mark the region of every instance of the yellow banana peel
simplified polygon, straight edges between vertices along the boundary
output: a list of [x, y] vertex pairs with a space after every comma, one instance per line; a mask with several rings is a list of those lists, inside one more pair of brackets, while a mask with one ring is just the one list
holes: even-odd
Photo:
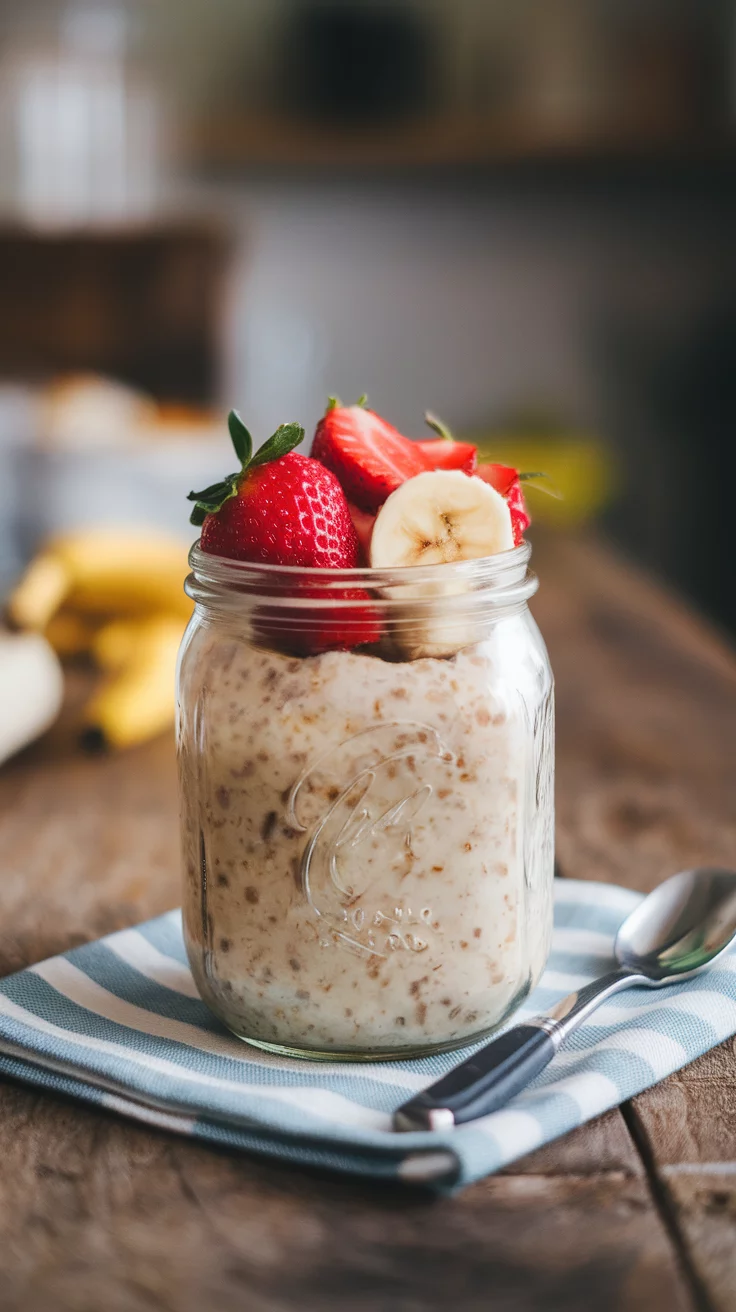
[[521, 433], [499, 433], [477, 437], [479, 461], [488, 461], [512, 466], [521, 470], [544, 471], [548, 480], [547, 487], [557, 495], [544, 495], [545, 484], [524, 483], [524, 494], [534, 521], [561, 527], [576, 528], [593, 518], [615, 495], [617, 488], [617, 472], [614, 459], [605, 444], [593, 436], [566, 434], [547, 437]]
[[[155, 631], [158, 619], [163, 619], [168, 621], [169, 617], [153, 617], [149, 620], [113, 619], [101, 626], [97, 631], [90, 646], [90, 651], [97, 665], [107, 673], [112, 673], [123, 668], [133, 660], [142, 640], [145, 644], [151, 632]], [[181, 621], [176, 622], [181, 633]]]
[[44, 551], [33, 560], [11, 594], [6, 609], [7, 622], [15, 629], [41, 632], [46, 628], [63, 603], [70, 590], [69, 572], [64, 561]]
[[175, 673], [178, 650], [184, 627], [182, 616], [160, 615], [137, 621], [114, 621], [100, 629], [93, 644], [93, 653], [108, 675], [85, 708], [83, 742], [89, 747], [126, 748], [140, 743], [163, 732], [173, 723], [175, 711]]
[[99, 627], [90, 617], [80, 615], [66, 608], [63, 608], [51, 618], [43, 634], [61, 660], [83, 655], [91, 650]]
[[164, 611], [187, 618], [191, 612], [191, 603], [182, 590], [188, 570], [186, 548], [180, 540], [151, 534], [85, 529], [58, 537], [50, 542], [31, 564], [10, 597], [7, 608], [8, 621], [16, 628], [43, 631], [63, 604], [82, 614], [99, 616], [113, 614], [133, 616]]

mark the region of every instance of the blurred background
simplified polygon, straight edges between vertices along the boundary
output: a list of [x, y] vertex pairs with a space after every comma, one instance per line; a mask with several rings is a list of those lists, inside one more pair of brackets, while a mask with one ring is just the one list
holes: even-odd
[[312, 432], [330, 391], [350, 400], [367, 390], [372, 405], [410, 435], [420, 435], [426, 406], [481, 443], [487, 457], [547, 471], [565, 496], [561, 502], [530, 493], [533, 516], [573, 529], [594, 521], [632, 556], [658, 571], [724, 626], [736, 632], [736, 599], [725, 529], [734, 495], [736, 404], [736, 0], [207, 0], [0, 0], [0, 539], [5, 587], [49, 533], [92, 522], [149, 525], [189, 538], [185, 492], [222, 476], [229, 459], [223, 412], [236, 404], [259, 441], [292, 418]]

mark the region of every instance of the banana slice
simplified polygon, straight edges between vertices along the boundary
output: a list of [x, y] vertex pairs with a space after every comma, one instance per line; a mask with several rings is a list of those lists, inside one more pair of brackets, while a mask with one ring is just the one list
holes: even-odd
[[409, 479], [388, 497], [377, 516], [371, 542], [371, 566], [381, 568], [448, 563], [485, 557], [513, 547], [513, 532], [509, 508], [503, 497], [487, 483], [458, 471], [437, 470], [419, 474]]
[[[377, 515], [371, 541], [370, 562], [374, 568], [393, 568], [422, 565], [448, 564], [485, 557], [513, 548], [513, 531], [509, 508], [503, 497], [491, 486], [460, 471], [437, 470], [420, 474], [406, 481], [390, 495]], [[394, 640], [405, 659], [449, 656], [477, 639], [472, 623], [452, 612], [441, 599], [464, 592], [468, 586], [460, 580], [435, 581], [409, 588], [405, 585], [390, 594], [423, 603], [415, 607], [410, 604], [397, 618]], [[436, 597], [436, 606], [425, 604]]]

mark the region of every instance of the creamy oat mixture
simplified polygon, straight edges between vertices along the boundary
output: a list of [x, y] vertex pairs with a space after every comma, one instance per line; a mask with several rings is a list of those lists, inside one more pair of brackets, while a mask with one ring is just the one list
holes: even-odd
[[551, 800], [525, 796], [525, 780], [535, 778], [531, 724], [518, 696], [492, 677], [493, 652], [485, 645], [464, 650], [451, 659], [393, 663], [365, 654], [337, 652], [301, 659], [253, 648], [212, 630], [198, 635], [196, 651], [189, 653], [182, 702], [197, 719], [181, 735], [186, 940], [195, 979], [207, 1003], [235, 1032], [258, 1041], [321, 1052], [386, 1051], [456, 1044], [497, 1024], [537, 980], [547, 956], [551, 918]]

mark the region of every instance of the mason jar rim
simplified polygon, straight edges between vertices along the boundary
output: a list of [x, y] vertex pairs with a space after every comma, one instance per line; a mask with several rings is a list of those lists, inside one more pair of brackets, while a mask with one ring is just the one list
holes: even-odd
[[413, 590], [421, 585], [434, 585], [429, 590], [440, 589], [490, 593], [489, 599], [499, 604], [517, 604], [530, 598], [537, 591], [538, 581], [528, 567], [532, 549], [528, 542], [500, 553], [477, 559], [429, 565], [388, 568], [361, 567], [348, 569], [310, 568], [236, 560], [203, 552], [197, 539], [188, 554], [192, 573], [186, 581], [186, 591], [197, 599], [200, 593], [257, 592], [260, 597], [270, 594], [277, 598], [287, 593], [293, 597], [295, 586], [318, 588], [326, 600], [330, 593], [356, 589], [396, 596], [405, 588]]

